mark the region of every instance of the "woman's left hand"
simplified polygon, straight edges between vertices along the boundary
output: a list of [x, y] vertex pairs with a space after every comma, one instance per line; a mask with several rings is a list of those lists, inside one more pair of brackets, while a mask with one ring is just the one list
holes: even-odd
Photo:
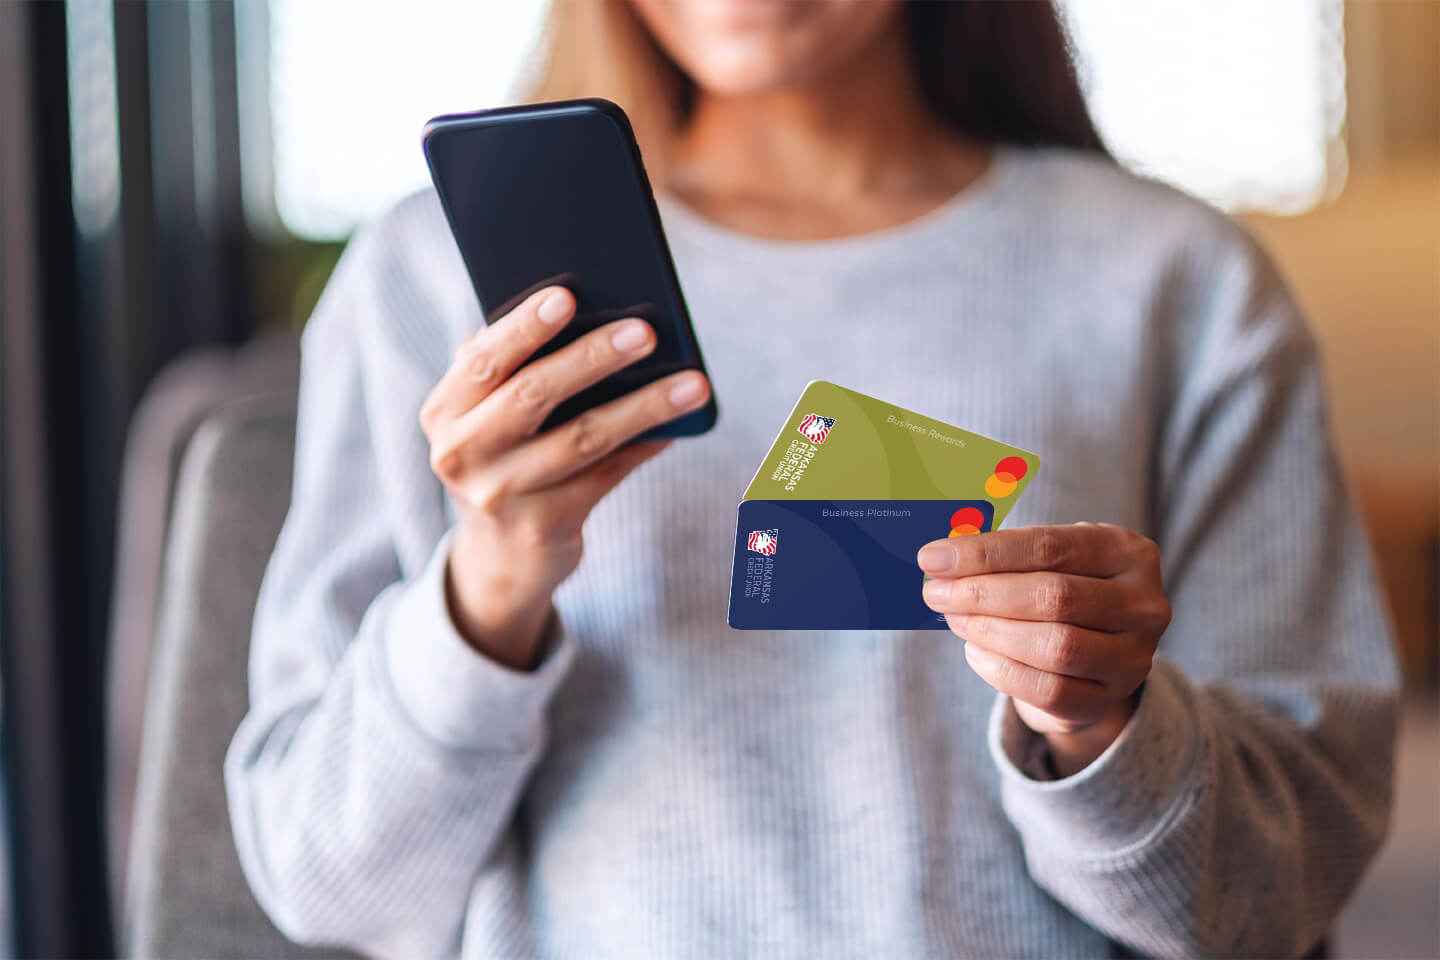
[[973, 670], [993, 688], [1011, 697], [1022, 722], [1047, 739], [1057, 773], [1065, 777], [1087, 766], [1115, 740], [1134, 710], [1134, 693], [1149, 674], [1157, 644], [1172, 615], [1162, 586], [1159, 549], [1152, 540], [1115, 525], [1080, 523], [1071, 525], [1033, 527], [950, 538], [925, 545], [918, 553], [919, 566], [934, 578], [924, 584], [925, 602], [944, 615], [953, 632], [966, 641], [965, 654]]

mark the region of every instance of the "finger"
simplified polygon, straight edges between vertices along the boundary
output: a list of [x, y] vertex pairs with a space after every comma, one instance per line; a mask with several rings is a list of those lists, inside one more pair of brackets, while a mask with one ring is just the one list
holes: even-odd
[[477, 456], [486, 459], [495, 451], [511, 447], [518, 441], [533, 434], [560, 403], [587, 387], [649, 354], [657, 344], [654, 330], [644, 320], [630, 318], [603, 325], [519, 371], [482, 404], [469, 411], [456, 422], [456, 432]]
[[600, 500], [637, 468], [670, 446], [673, 441], [667, 439], [626, 444], [557, 485], [529, 494], [551, 511], [565, 514], [567, 522], [574, 524], [582, 521]]
[[987, 616], [952, 615], [946, 617], [956, 635], [973, 644], [1039, 670], [1108, 684], [1121, 675], [1129, 676], [1135, 665], [1130, 645], [1119, 635], [1089, 629], [1066, 623], [1029, 621]]
[[1118, 527], [1089, 524], [1027, 527], [951, 538], [926, 544], [917, 554], [917, 561], [924, 571], [935, 577], [959, 577], [1008, 572], [1055, 571], [1095, 577], [1108, 577], [1125, 570], [1134, 559], [1134, 545], [1129, 541], [1145, 539]]
[[663, 378], [603, 405], [593, 408], [515, 448], [500, 466], [512, 480], [516, 492], [528, 492], [554, 486], [603, 458], [630, 440], [652, 428], [702, 406], [709, 398], [709, 383], [699, 371], [683, 371]]
[[1104, 686], [1091, 680], [1065, 676], [1040, 670], [994, 652], [988, 651], [974, 643], [966, 643], [965, 657], [972, 668], [985, 682], [998, 691], [1055, 717], [1072, 722], [1087, 723], [1101, 715], [1113, 698]]
[[1137, 627], [1136, 594], [1128, 585], [1112, 580], [1046, 572], [1042, 573], [1005, 573], [950, 579], [932, 579], [923, 585], [925, 603], [938, 612], [999, 617], [1028, 621], [1069, 623], [1098, 630], [1115, 631]]
[[475, 488], [461, 492], [471, 506], [500, 518], [526, 541], [538, 545], [563, 546], [576, 540], [588, 515], [599, 500], [639, 466], [667, 448], [673, 440], [665, 439], [629, 444], [620, 448], [559, 484], [544, 489], [518, 493], [500, 483], [500, 489], [478, 482]]
[[457, 348], [450, 366], [421, 408], [420, 419], [428, 434], [438, 425], [463, 414], [497, 389], [538, 349], [558, 333], [574, 317], [576, 305], [574, 295], [564, 286], [548, 286], [534, 293], [509, 312], [467, 337]]

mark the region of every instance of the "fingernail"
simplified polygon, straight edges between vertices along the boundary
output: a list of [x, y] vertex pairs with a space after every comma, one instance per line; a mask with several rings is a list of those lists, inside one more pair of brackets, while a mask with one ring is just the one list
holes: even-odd
[[537, 310], [537, 314], [541, 320], [549, 324], [557, 324], [566, 318], [569, 313], [569, 297], [564, 293], [557, 291], [548, 295], [540, 304]]
[[699, 378], [689, 377], [672, 387], [669, 394], [670, 401], [674, 407], [686, 407], [700, 398], [704, 391], [703, 383]]
[[918, 565], [927, 572], [936, 573], [944, 571], [954, 563], [954, 552], [949, 546], [942, 544], [931, 544], [921, 549], [918, 555]]
[[947, 580], [933, 579], [925, 582], [922, 590], [923, 596], [927, 603], [933, 604], [945, 601], [949, 597], [951, 581]]
[[622, 326], [612, 337], [612, 345], [617, 352], [628, 353], [637, 350], [649, 340], [645, 325], [640, 322], [629, 322]]

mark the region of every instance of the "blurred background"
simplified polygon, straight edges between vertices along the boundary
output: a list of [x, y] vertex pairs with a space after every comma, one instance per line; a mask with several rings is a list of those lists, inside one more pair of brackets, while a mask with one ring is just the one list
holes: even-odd
[[[297, 336], [349, 233], [426, 180], [418, 133], [430, 115], [505, 103], [524, 79], [544, 7], [539, 0], [215, 0], [71, 0], [36, 3], [0, 0], [0, 749], [0, 956], [115, 956], [136, 898], [155, 886], [132, 861], [130, 835], [154, 705], [152, 639], [163, 625], [173, 498], [191, 441], [209, 415], [240, 398], [293, 388]], [[1440, 356], [1440, 3], [1435, 0], [1070, 0], [1062, 4], [1094, 117], [1111, 150], [1132, 169], [1174, 184], [1238, 216], [1267, 244], [1306, 310], [1324, 348], [1337, 448], [1370, 528], [1403, 651], [1409, 694], [1403, 722], [1396, 821], [1385, 852], [1339, 923], [1329, 949], [1340, 957], [1440, 956]]]

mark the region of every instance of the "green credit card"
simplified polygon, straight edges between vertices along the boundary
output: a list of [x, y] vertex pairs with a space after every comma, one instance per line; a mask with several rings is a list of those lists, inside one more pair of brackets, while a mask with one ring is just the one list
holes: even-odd
[[825, 381], [809, 382], [743, 496], [747, 500], [919, 500], [986, 499], [995, 506], [993, 529], [998, 527], [1036, 472], [1039, 458], [1034, 454]]

